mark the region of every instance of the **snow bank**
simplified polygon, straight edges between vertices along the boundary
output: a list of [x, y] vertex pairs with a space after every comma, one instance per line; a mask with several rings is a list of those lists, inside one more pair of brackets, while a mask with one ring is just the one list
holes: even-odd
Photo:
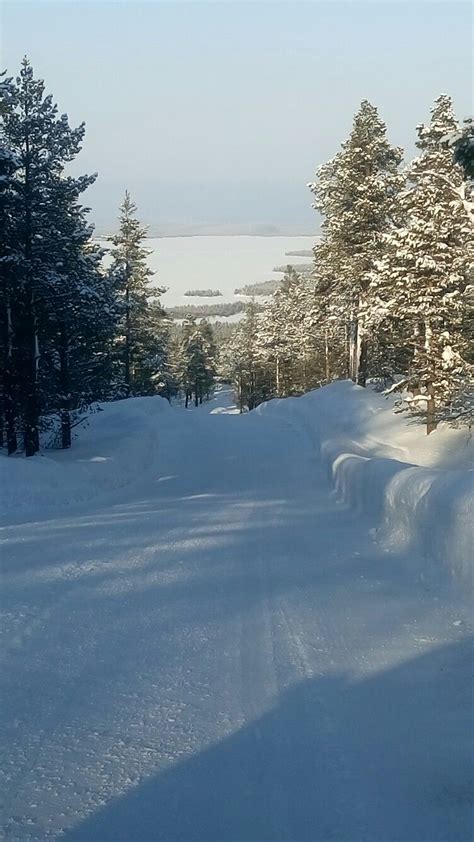
[[142, 478], [144, 474], [152, 469], [155, 460], [160, 428], [160, 416], [169, 410], [168, 402], [160, 397], [145, 397], [101, 404], [98, 411], [90, 416], [87, 421], [76, 429], [72, 449], [64, 451], [47, 451], [27, 459], [20, 455], [13, 457], [0, 456], [0, 508], [7, 522], [18, 515], [22, 518], [29, 516], [36, 517], [43, 511], [52, 508], [65, 508], [96, 498], [101, 498]]
[[349, 505], [368, 516], [377, 529], [378, 538], [390, 549], [408, 551], [415, 557], [427, 558], [439, 570], [449, 570], [455, 580], [468, 584], [471, 580], [474, 563], [474, 484], [472, 439], [466, 430], [449, 428], [443, 425], [428, 437], [421, 426], [412, 422], [404, 415], [394, 415], [390, 400], [344, 380], [297, 398], [271, 401], [257, 409], [261, 414], [276, 413], [283, 419], [305, 432], [319, 452], [330, 479], [341, 498]]

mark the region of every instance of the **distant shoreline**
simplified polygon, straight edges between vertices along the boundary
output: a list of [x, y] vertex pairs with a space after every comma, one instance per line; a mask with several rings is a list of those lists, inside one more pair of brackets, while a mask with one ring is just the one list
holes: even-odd
[[[313, 237], [320, 240], [321, 233], [298, 233], [300, 234], [288, 233], [260, 234], [224, 233], [220, 233], [168, 234], [147, 234], [146, 239], [176, 239], [180, 238], [227, 237], [253, 238], [268, 239], [291, 237]], [[101, 233], [95, 235], [95, 240], [107, 240], [114, 234], [107, 234]]]

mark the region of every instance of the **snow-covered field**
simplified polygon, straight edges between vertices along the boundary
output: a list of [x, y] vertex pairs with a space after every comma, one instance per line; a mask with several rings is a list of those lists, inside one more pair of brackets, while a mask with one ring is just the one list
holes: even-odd
[[471, 692], [472, 640], [471, 605], [472, 443], [464, 432], [441, 429], [429, 436], [392, 413], [385, 399], [347, 383], [338, 383], [302, 398], [271, 402], [255, 412], [239, 417], [229, 392], [222, 389], [211, 403], [198, 409], [171, 408], [159, 397], [105, 404], [69, 452], [0, 461], [4, 499], [2, 618], [1, 808], [5, 839], [98, 842], [193, 842], [472, 842]]
[[[274, 267], [288, 264], [308, 263], [308, 257], [285, 256], [288, 251], [311, 250], [317, 237], [301, 236], [283, 236], [273, 237], [243, 236], [205, 236], [150, 238], [145, 245], [153, 251], [149, 258], [150, 267], [156, 272], [154, 283], [169, 288], [162, 298], [164, 306], [217, 303], [235, 300], [234, 290], [248, 284], [277, 279], [281, 276], [273, 272]], [[189, 289], [219, 289], [223, 295], [218, 298], [187, 297], [183, 294]]]

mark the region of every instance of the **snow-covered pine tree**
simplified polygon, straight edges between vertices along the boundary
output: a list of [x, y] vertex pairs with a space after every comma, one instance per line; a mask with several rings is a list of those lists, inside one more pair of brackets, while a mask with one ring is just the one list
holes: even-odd
[[313, 300], [313, 284], [311, 280], [299, 274], [293, 266], [289, 265], [279, 286], [264, 309], [259, 321], [258, 343], [262, 360], [266, 363], [269, 391], [279, 397], [305, 392], [320, 382], [320, 367], [317, 361], [319, 351], [308, 317]]
[[201, 384], [201, 388], [200, 403], [205, 395], [208, 399], [217, 374], [217, 369], [218, 351], [212, 326], [204, 319], [202, 319], [199, 326], [199, 331], [202, 338], [202, 346], [206, 361], [205, 373]]
[[198, 325], [194, 317], [190, 316], [184, 322], [182, 326], [178, 355], [179, 378], [185, 395], [185, 401], [186, 409], [193, 394], [195, 406], [198, 406], [209, 393], [214, 382], [216, 371], [217, 351], [213, 336], [212, 327], [203, 319]]
[[324, 244], [317, 244], [313, 250], [315, 259], [314, 267], [311, 275], [305, 278], [304, 291], [305, 298], [304, 305], [303, 328], [311, 348], [312, 360], [312, 381], [314, 386], [329, 382], [336, 377], [348, 377], [347, 365], [348, 361], [347, 339], [348, 333], [346, 320], [339, 311], [339, 303], [335, 294], [335, 280], [330, 268], [330, 260], [326, 261], [322, 253]]
[[260, 317], [258, 327], [258, 344], [261, 355], [269, 367], [269, 390], [279, 398], [291, 392], [291, 370], [298, 359], [299, 355], [295, 325], [298, 315], [294, 310], [292, 299], [295, 289], [301, 280], [290, 264], [286, 269], [282, 282], [271, 298]]
[[430, 125], [420, 125], [417, 129], [420, 154], [408, 167], [406, 188], [400, 201], [405, 224], [394, 228], [386, 239], [388, 248], [374, 285], [382, 305], [393, 318], [402, 321], [411, 353], [411, 364], [406, 382], [413, 392], [412, 403], [426, 409], [427, 433], [434, 429], [441, 410], [452, 416], [461, 415], [468, 410], [470, 401], [468, 394], [472, 389], [472, 364], [469, 360], [470, 348], [472, 353], [472, 310], [469, 317], [467, 294], [473, 263], [471, 216], [465, 200], [462, 168], [454, 162], [451, 150], [442, 147], [441, 139], [457, 127], [450, 97], [444, 95], [435, 100]]
[[[44, 81], [35, 79], [30, 62], [25, 58], [9, 96], [8, 107], [2, 118], [0, 141], [15, 157], [18, 164], [15, 168], [12, 185], [16, 203], [15, 225], [11, 232], [11, 242], [15, 249], [17, 278], [15, 293], [15, 317], [12, 324], [18, 394], [22, 395], [22, 402], [16, 411], [21, 421], [26, 456], [34, 455], [39, 446], [39, 419], [41, 411], [46, 409], [40, 390], [40, 384], [46, 375], [46, 362], [42, 355], [46, 345], [53, 346], [57, 337], [51, 335], [49, 325], [60, 304], [65, 311], [72, 302], [65, 286], [52, 283], [58, 271], [58, 254], [70, 234], [68, 215], [72, 204], [66, 207], [61, 198], [66, 190], [77, 197], [94, 179], [86, 176], [78, 179], [64, 176], [64, 168], [79, 152], [84, 134], [84, 125], [71, 129], [66, 115], [58, 116], [58, 110], [50, 95], [45, 95]], [[76, 251], [77, 260], [82, 262], [82, 255]]]
[[294, 381], [293, 393], [302, 393], [319, 386], [325, 379], [325, 366], [323, 345], [321, 341], [322, 336], [320, 332], [315, 330], [313, 320], [315, 299], [314, 290], [315, 292], [314, 277], [305, 274], [300, 276], [298, 283], [292, 286], [292, 303], [291, 307], [295, 348], [295, 357], [298, 361], [294, 374]]
[[257, 306], [253, 300], [247, 306], [244, 316], [237, 325], [228, 344], [228, 374], [236, 387], [238, 405], [241, 413], [246, 406], [250, 410], [254, 409], [258, 404], [272, 396], [271, 378], [269, 377], [266, 351], [262, 344], [261, 337], [262, 316], [259, 311]]
[[166, 289], [150, 285], [154, 273], [146, 262], [150, 252], [145, 245], [147, 230], [136, 217], [137, 207], [126, 190], [120, 210], [119, 227], [118, 233], [110, 239], [113, 244], [111, 251], [113, 260], [111, 270], [116, 279], [122, 303], [121, 337], [119, 354], [121, 373], [119, 380], [123, 385], [123, 394], [127, 397], [133, 394], [151, 394], [160, 390], [161, 378], [166, 356], [167, 330], [159, 297]]
[[[14, 325], [17, 315], [16, 309], [19, 279], [18, 269], [21, 257], [15, 235], [15, 221], [18, 215], [18, 198], [14, 184], [14, 175], [19, 166], [19, 159], [6, 144], [0, 132], [0, 272], [2, 281], [0, 287], [0, 325], [2, 348], [1, 389], [1, 443], [3, 447], [4, 432], [9, 456], [17, 450], [17, 430], [19, 398], [15, 368]], [[15, 86], [10, 78], [0, 79], [0, 118], [5, 116], [11, 110]]]
[[315, 258], [326, 278], [333, 278], [330, 286], [332, 319], [348, 326], [349, 373], [353, 380], [364, 386], [367, 378], [371, 314], [371, 299], [370, 286], [376, 264], [383, 254], [384, 242], [383, 237], [398, 214], [398, 196], [402, 183], [399, 167], [402, 157], [402, 149], [391, 146], [387, 138], [386, 127], [374, 106], [364, 99], [354, 119], [351, 135], [334, 158], [318, 169], [316, 181], [308, 185], [315, 197], [314, 207], [321, 212], [324, 218], [322, 225], [323, 241], [315, 250]]
[[455, 162], [461, 166], [465, 175], [466, 181], [470, 182], [474, 182], [474, 120], [471, 116], [464, 120], [462, 124], [457, 126], [455, 130], [451, 130], [441, 138], [441, 143], [453, 151]]
[[39, 309], [39, 335], [42, 347], [44, 363], [40, 372], [40, 385], [46, 393], [42, 400], [49, 411], [57, 412], [61, 420], [61, 447], [69, 447], [71, 443], [71, 412], [84, 409], [94, 400], [108, 398], [112, 376], [111, 351], [119, 314], [119, 310], [113, 275], [100, 269], [103, 252], [92, 240], [93, 228], [87, 223], [86, 210], [79, 202], [80, 195], [93, 180], [89, 176], [77, 179], [61, 177], [55, 181], [55, 204], [50, 216], [54, 236], [50, 251], [51, 265], [45, 280], [45, 310]]

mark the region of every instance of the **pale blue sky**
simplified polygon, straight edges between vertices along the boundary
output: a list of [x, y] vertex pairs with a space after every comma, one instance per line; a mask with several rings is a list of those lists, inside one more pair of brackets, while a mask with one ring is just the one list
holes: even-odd
[[25, 52], [72, 123], [87, 121], [86, 143], [77, 163], [80, 171], [99, 171], [100, 179], [87, 196], [98, 222], [113, 221], [124, 187], [130, 188], [146, 221], [163, 229], [190, 230], [197, 227], [275, 226], [290, 232], [310, 232], [317, 222], [305, 184], [313, 178], [315, 167], [333, 155], [349, 132], [353, 114], [364, 97], [376, 104], [388, 125], [391, 139], [412, 155], [416, 124], [429, 118], [429, 108], [438, 93], [451, 93], [460, 118], [471, 111], [470, 40], [470, 3], [458, 2], [333, 2], [203, 2], [103, 1], [75, 0], [4, 0], [2, 8], [2, 65], [13, 75]]

